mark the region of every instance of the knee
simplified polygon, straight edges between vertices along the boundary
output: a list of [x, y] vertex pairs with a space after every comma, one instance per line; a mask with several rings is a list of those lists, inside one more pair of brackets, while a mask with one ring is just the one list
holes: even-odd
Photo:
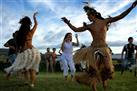
[[93, 80], [91, 86], [92, 86], [92, 90], [95, 91], [97, 91], [96, 87], [97, 83], [97, 81], [95, 80]]
[[69, 69], [72, 71], [70, 72], [74, 72], [73, 73], [77, 70], [73, 67]]

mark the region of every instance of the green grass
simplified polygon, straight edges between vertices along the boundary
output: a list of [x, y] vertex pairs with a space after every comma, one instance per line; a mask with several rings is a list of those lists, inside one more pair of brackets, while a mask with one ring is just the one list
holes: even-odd
[[[40, 73], [37, 78], [36, 84], [34, 88], [30, 88], [29, 86], [25, 85], [24, 86], [24, 81], [23, 79], [15, 78], [15, 76], [13, 77], [9, 80], [5, 80], [4, 75], [3, 73], [0, 73], [0, 91], [91, 91], [91, 89], [87, 86], [79, 84], [74, 81], [73, 82], [69, 80], [68, 81], [64, 81], [62, 74], [63, 73]], [[122, 77], [120, 74], [120, 72], [116, 72], [115, 77], [115, 79], [109, 81], [109, 90], [107, 91], [137, 91], [137, 77], [135, 77], [134, 78], [133, 73], [127, 72], [126, 71]], [[98, 91], [104, 91], [101, 84], [100, 83], [97, 87]]]

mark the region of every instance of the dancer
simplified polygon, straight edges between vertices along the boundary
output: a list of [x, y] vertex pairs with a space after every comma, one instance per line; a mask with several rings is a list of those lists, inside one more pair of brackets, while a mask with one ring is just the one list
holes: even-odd
[[61, 51], [63, 52], [61, 56], [61, 58], [63, 65], [63, 74], [66, 81], [68, 77], [68, 69], [69, 71], [68, 65], [70, 67], [71, 75], [71, 79], [72, 81], [75, 74], [75, 66], [73, 60], [73, 56], [72, 52], [73, 50], [73, 46], [79, 46], [78, 36], [77, 35], [75, 36], [77, 41], [77, 43], [72, 42], [72, 33], [67, 33], [65, 36], [61, 46]]
[[26, 16], [19, 21], [21, 22], [19, 22], [21, 25], [17, 35], [17, 39], [16, 42], [17, 40], [18, 52], [17, 57], [15, 61], [12, 66], [9, 66], [11, 67], [5, 69], [5, 70], [7, 73], [7, 78], [9, 78], [12, 73], [17, 72], [24, 72], [25, 77], [28, 82], [29, 82], [30, 79], [30, 86], [33, 87], [34, 87], [34, 85], [36, 78], [36, 72], [40, 71], [39, 70], [39, 64], [41, 59], [39, 51], [32, 45], [32, 39], [35, 32], [37, 28], [38, 22], [37, 24], [36, 15], [39, 13], [35, 12], [37, 13], [34, 13], [33, 17], [34, 21], [34, 25], [32, 29], [29, 27], [31, 26], [31, 22], [30, 18]]
[[82, 60], [86, 60], [88, 65], [87, 73], [86, 71], [84, 74], [84, 72], [80, 75], [75, 77], [78, 82], [87, 84], [91, 86], [93, 90], [93, 91], [97, 91], [96, 87], [97, 83], [98, 82], [102, 82], [105, 90], [107, 89], [107, 80], [112, 78], [113, 77], [114, 69], [112, 62], [112, 57], [111, 59], [110, 51], [106, 42], [106, 33], [108, 30], [108, 25], [119, 20], [123, 18], [136, 6], [137, 2], [137, 0], [126, 10], [126, 11], [115, 17], [103, 18], [100, 13], [95, 10], [95, 9], [88, 6], [85, 6], [84, 9], [88, 17], [88, 19], [93, 23], [89, 24], [83, 23], [83, 26], [78, 28], [72, 25], [69, 20], [65, 17], [62, 18], [63, 21], [75, 32], [82, 32], [86, 30], [88, 30], [91, 34], [93, 38], [93, 42], [92, 42], [90, 47], [81, 49], [77, 52], [76, 52], [74, 61], [78, 62]]

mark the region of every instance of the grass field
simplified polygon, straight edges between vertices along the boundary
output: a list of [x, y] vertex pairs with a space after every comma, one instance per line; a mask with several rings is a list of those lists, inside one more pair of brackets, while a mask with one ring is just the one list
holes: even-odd
[[[63, 76], [62, 78], [62, 73], [43, 73], [41, 72], [37, 77], [37, 81], [35, 86], [34, 88], [30, 88], [28, 85], [24, 85], [24, 83], [23, 79], [21, 79], [13, 77], [9, 80], [5, 80], [4, 75], [3, 73], [0, 73], [0, 91], [91, 91], [91, 89], [87, 86], [79, 84], [74, 81], [73, 82], [69, 80], [68, 81], [64, 81]], [[133, 73], [127, 72], [126, 71], [122, 77], [120, 74], [120, 72], [116, 72], [115, 75], [115, 79], [114, 79], [110, 81], [109, 82], [109, 90], [107, 91], [137, 91], [137, 77], [135, 77], [134, 78]], [[103, 91], [102, 85], [100, 83], [97, 87], [98, 91]]]

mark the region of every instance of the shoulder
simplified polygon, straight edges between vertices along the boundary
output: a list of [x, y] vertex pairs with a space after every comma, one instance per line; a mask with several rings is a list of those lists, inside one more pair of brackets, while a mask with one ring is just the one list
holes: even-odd
[[82, 25], [86, 28], [88, 28], [94, 24], [92, 23], [88, 24], [84, 24]]
[[133, 44], [131, 45], [135, 46], [137, 45]]
[[130, 44], [125, 44], [124, 47], [126, 47]]
[[100, 20], [103, 22], [107, 24], [111, 23], [109, 22], [110, 20], [110, 18], [105, 18], [104, 20]]
[[45, 55], [47, 55], [47, 52], [45, 52]]
[[123, 48], [126, 49], [128, 48], [128, 44], [125, 44]]
[[10, 39], [7, 41], [13, 41], [15, 39]]
[[10, 39], [6, 42], [8, 43], [12, 43], [14, 40], [15, 39]]
[[64, 46], [68, 44], [67, 42], [62, 43], [64, 44]]
[[132, 45], [135, 50], [137, 46], [134, 44]]

